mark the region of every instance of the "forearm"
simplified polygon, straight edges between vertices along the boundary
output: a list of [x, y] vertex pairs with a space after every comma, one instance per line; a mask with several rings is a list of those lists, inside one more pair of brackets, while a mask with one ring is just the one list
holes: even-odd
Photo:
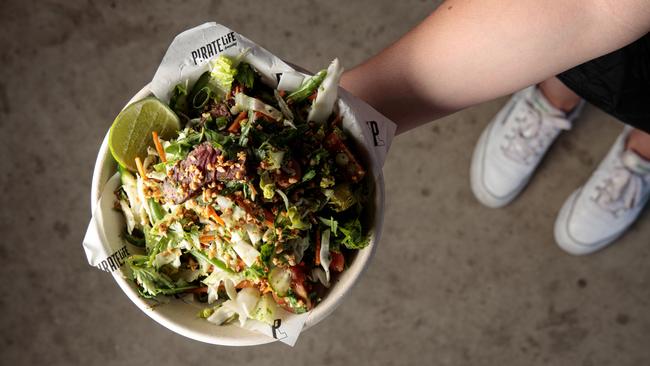
[[501, 96], [548, 78], [576, 65], [624, 46], [648, 32], [650, 25], [650, 8], [644, 0], [625, 0], [614, 2], [620, 8], [613, 8], [608, 1], [566, 0], [492, 0], [472, 1], [447, 1], [419, 25], [394, 44], [363, 64], [344, 74], [342, 83], [345, 88], [365, 100], [397, 123], [399, 133], [471, 105]]

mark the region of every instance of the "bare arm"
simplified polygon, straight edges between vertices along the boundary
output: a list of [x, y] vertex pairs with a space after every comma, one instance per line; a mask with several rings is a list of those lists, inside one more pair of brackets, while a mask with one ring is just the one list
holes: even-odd
[[450, 0], [445, 2], [419, 25], [394, 44], [366, 62], [344, 74], [342, 83], [345, 88], [365, 100], [397, 123], [399, 133], [474, 104], [492, 99], [544, 80], [576, 65], [623, 47], [650, 31], [650, 7], [647, 0], [480, 0]]

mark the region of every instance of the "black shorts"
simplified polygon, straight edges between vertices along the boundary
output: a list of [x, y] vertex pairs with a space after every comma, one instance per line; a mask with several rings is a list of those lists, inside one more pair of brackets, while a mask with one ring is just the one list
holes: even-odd
[[587, 101], [615, 117], [625, 123], [650, 133], [650, 33], [623, 48], [577, 66], [562, 73], [557, 76], [563, 83]]

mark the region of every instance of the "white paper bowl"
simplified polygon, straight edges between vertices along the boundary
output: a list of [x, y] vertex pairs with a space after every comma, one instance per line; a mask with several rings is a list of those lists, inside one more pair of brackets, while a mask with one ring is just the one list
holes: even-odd
[[[152, 302], [139, 296], [136, 285], [124, 277], [123, 268], [113, 272], [114, 279], [127, 296], [146, 314], [160, 324], [174, 332], [192, 339], [212, 344], [232, 346], [245, 346], [269, 343], [276, 340], [262, 334], [241, 328], [235, 325], [218, 326], [197, 317], [198, 306], [172, 298], [169, 302], [152, 306]], [[334, 311], [368, 265], [378, 243], [383, 222], [384, 192], [383, 176], [381, 170], [373, 167], [382, 166], [373, 162], [374, 156], [368, 152], [363, 141], [361, 125], [357, 120], [344, 119], [344, 127], [348, 133], [357, 143], [357, 151], [365, 150], [369, 176], [374, 177], [374, 217], [367, 221], [371, 223], [370, 234], [370, 245], [357, 253], [347, 269], [339, 277], [338, 281], [331, 286], [323, 300], [311, 312], [305, 323], [303, 331], [317, 324]], [[107, 133], [101, 145], [94, 168], [91, 192], [91, 206], [94, 213], [106, 182], [116, 173], [116, 164], [109, 151]], [[148, 84], [132, 98], [127, 105], [151, 95]], [[345, 99], [348, 95], [343, 95], [338, 102], [347, 106]], [[105, 233], [108, 237], [121, 235], [120, 232]]]

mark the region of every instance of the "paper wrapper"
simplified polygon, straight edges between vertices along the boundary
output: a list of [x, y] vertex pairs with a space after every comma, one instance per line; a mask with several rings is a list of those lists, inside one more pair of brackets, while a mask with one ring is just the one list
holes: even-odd
[[[202, 73], [208, 70], [208, 61], [222, 54], [234, 57], [247, 50], [244, 61], [252, 65], [261, 74], [265, 83], [274, 87], [290, 78], [301, 78], [306, 76], [266, 50], [245, 37], [221, 25], [214, 23], [206, 23], [178, 35], [171, 44], [149, 86], [151, 93], [164, 102], [169, 101], [171, 91], [176, 84], [188, 82], [191, 86]], [[89, 264], [113, 274], [120, 285], [135, 302], [132, 289], [125, 288], [124, 276], [128, 275], [128, 266], [124, 266], [124, 259], [139, 249], [125, 242], [120, 236], [126, 226], [120, 213], [114, 210], [115, 199], [114, 192], [119, 186], [119, 177], [116, 173], [104, 185], [98, 202], [93, 202], [94, 211], [83, 241], [83, 245]], [[373, 165], [372, 170], [378, 179], [396, 129], [396, 125], [364, 102], [354, 97], [343, 89], [339, 88], [338, 112], [343, 116], [343, 128], [359, 143], [363, 145], [370, 156], [368, 162]], [[247, 321], [244, 327], [262, 333], [269, 337], [268, 341], [278, 340], [293, 346], [311, 312], [297, 315], [283, 311], [273, 326], [251, 320]], [[153, 312], [175, 300], [171, 299], [165, 303], [158, 300], [146, 300]], [[180, 333], [187, 333], [181, 328], [163, 324], [169, 328]], [[179, 300], [192, 304], [192, 296], [186, 296]], [[165, 323], [150, 313], [158, 322]], [[195, 303], [197, 309], [204, 307]]]

